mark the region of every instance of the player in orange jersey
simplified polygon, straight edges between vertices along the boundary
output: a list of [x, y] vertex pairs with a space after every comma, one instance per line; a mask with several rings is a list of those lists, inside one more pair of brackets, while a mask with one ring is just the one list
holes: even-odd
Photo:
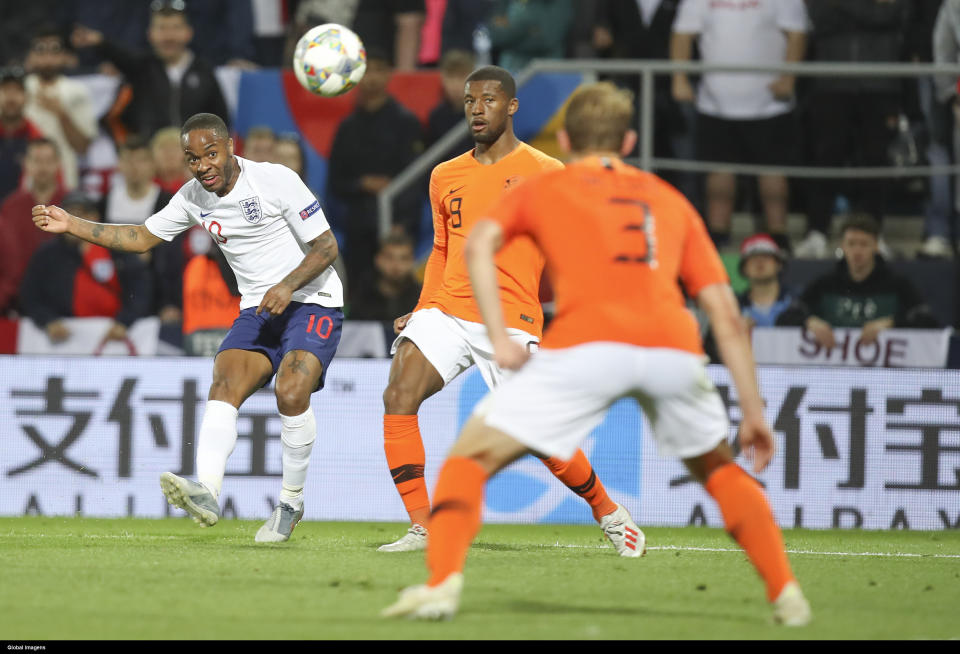
[[[407, 533], [395, 542], [380, 546], [379, 551], [411, 551], [425, 548], [430, 505], [424, 475], [425, 453], [416, 415], [422, 402], [473, 365], [477, 365], [487, 385], [495, 388], [504, 376], [493, 360], [493, 351], [474, 301], [463, 253], [468, 231], [499, 196], [509, 192], [525, 178], [545, 170], [563, 168], [558, 161], [519, 141], [513, 132], [512, 117], [518, 108], [515, 83], [507, 70], [489, 65], [471, 73], [465, 85], [464, 110], [477, 148], [435, 167], [430, 179], [430, 198], [433, 210], [435, 237], [419, 302], [413, 312], [397, 319], [394, 326], [398, 336], [391, 350], [394, 356], [384, 396], [384, 444], [387, 462], [412, 524]], [[503, 250], [497, 258], [497, 283], [502, 292], [508, 332], [517, 344], [529, 351], [538, 346], [544, 321], [538, 295], [544, 259], [530, 240], [519, 240]], [[576, 449], [561, 457], [544, 458], [544, 462], [556, 477], [588, 502], [600, 526], [622, 556], [639, 557], [645, 553], [644, 536], [625, 509], [611, 500], [582, 451]]]
[[[462, 571], [469, 545], [480, 526], [483, 484], [503, 467], [528, 452], [564, 457], [572, 453], [618, 398], [631, 397], [639, 401], [650, 419], [660, 451], [680, 458], [719, 505], [728, 532], [741, 544], [765, 583], [777, 623], [800, 626], [810, 621], [811, 611], [790, 569], [781, 534], [760, 485], [735, 463], [726, 438], [729, 426], [724, 404], [707, 376], [696, 320], [685, 307], [678, 279], [708, 315], [720, 352], [737, 389], [743, 417], [738, 437], [756, 472], [763, 470], [773, 455], [774, 444], [757, 386], [750, 343], [725, 271], [699, 215], [679, 192], [655, 176], [624, 165], [617, 157], [630, 151], [635, 143], [630, 95], [605, 82], [578, 89], [569, 104], [560, 142], [575, 158], [565, 169], [542, 174], [506, 196], [474, 227], [466, 251], [475, 296], [501, 368], [521, 369], [479, 403], [442, 468], [434, 496], [427, 559], [430, 577], [426, 585], [409, 588], [383, 615], [425, 618], [450, 617], [456, 612], [463, 583]], [[542, 350], [532, 357], [509, 337], [498, 296], [494, 252], [524, 236], [532, 239], [544, 254], [556, 291], [557, 315], [545, 337]]]

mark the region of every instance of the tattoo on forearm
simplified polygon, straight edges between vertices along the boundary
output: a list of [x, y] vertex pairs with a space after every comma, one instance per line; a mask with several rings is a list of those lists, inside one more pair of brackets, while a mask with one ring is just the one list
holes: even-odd
[[92, 231], [92, 236], [95, 238], [100, 238], [104, 230], [104, 226], [101, 224], [97, 224]]
[[330, 266], [336, 259], [338, 251], [336, 240], [331, 232], [327, 232], [316, 239], [312, 247], [299, 266], [295, 269], [284, 279], [284, 283], [298, 290], [315, 278]]

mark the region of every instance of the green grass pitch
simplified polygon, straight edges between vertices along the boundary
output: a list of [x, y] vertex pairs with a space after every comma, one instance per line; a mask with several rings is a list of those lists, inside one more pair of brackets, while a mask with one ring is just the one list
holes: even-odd
[[650, 550], [644, 559], [620, 559], [593, 527], [552, 525], [488, 525], [483, 528], [467, 560], [465, 590], [459, 616], [447, 623], [424, 623], [377, 617], [403, 587], [426, 579], [422, 553], [385, 554], [374, 549], [404, 532], [402, 525], [375, 523], [302, 523], [289, 543], [263, 546], [252, 540], [260, 522], [225, 520], [212, 529], [200, 529], [186, 519], [148, 520], [30, 517], [0, 519], [0, 639], [45, 640], [68, 639], [774, 639], [943, 639], [960, 637], [960, 532], [784, 531], [794, 569], [812, 605], [815, 622], [801, 629], [773, 627], [761, 583], [746, 559], [722, 530], [703, 528], [646, 528]]

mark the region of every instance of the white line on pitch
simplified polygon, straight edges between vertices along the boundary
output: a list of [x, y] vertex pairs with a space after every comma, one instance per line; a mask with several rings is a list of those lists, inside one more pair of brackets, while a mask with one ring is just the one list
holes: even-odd
[[[909, 553], [853, 552], [830, 552], [811, 550], [787, 550], [788, 554], [859, 557], [883, 557], [906, 558], [960, 558], [960, 554], [933, 554]], [[718, 548], [671, 546], [649, 546], [647, 551], [654, 551], [658, 550], [669, 551], [721, 552], [743, 553], [743, 549], [735, 548]], [[598, 545], [594, 546], [588, 545], [564, 544], [556, 543], [553, 547], [592, 549], [609, 549], [607, 545]]]

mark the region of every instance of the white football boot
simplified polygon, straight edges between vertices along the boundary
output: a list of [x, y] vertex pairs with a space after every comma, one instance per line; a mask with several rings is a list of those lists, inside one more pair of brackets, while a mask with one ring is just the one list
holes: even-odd
[[633, 521], [628, 511], [617, 503], [617, 510], [601, 518], [600, 526], [604, 533], [617, 550], [620, 556], [633, 558], [645, 556], [646, 550], [646, 542], [645, 535]]
[[773, 603], [773, 618], [775, 623], [787, 626], [805, 626], [811, 621], [812, 617], [811, 609], [798, 584], [794, 581], [787, 584]]
[[426, 549], [427, 539], [427, 531], [425, 527], [419, 524], [413, 524], [405, 535], [398, 540], [394, 542], [380, 546], [376, 551], [391, 552], [419, 551]]
[[406, 617], [410, 619], [433, 620], [444, 620], [451, 619], [457, 611], [464, 582], [462, 573], [452, 573], [440, 584], [434, 587], [423, 585], [412, 586], [403, 590], [396, 602], [381, 612], [381, 617]]

